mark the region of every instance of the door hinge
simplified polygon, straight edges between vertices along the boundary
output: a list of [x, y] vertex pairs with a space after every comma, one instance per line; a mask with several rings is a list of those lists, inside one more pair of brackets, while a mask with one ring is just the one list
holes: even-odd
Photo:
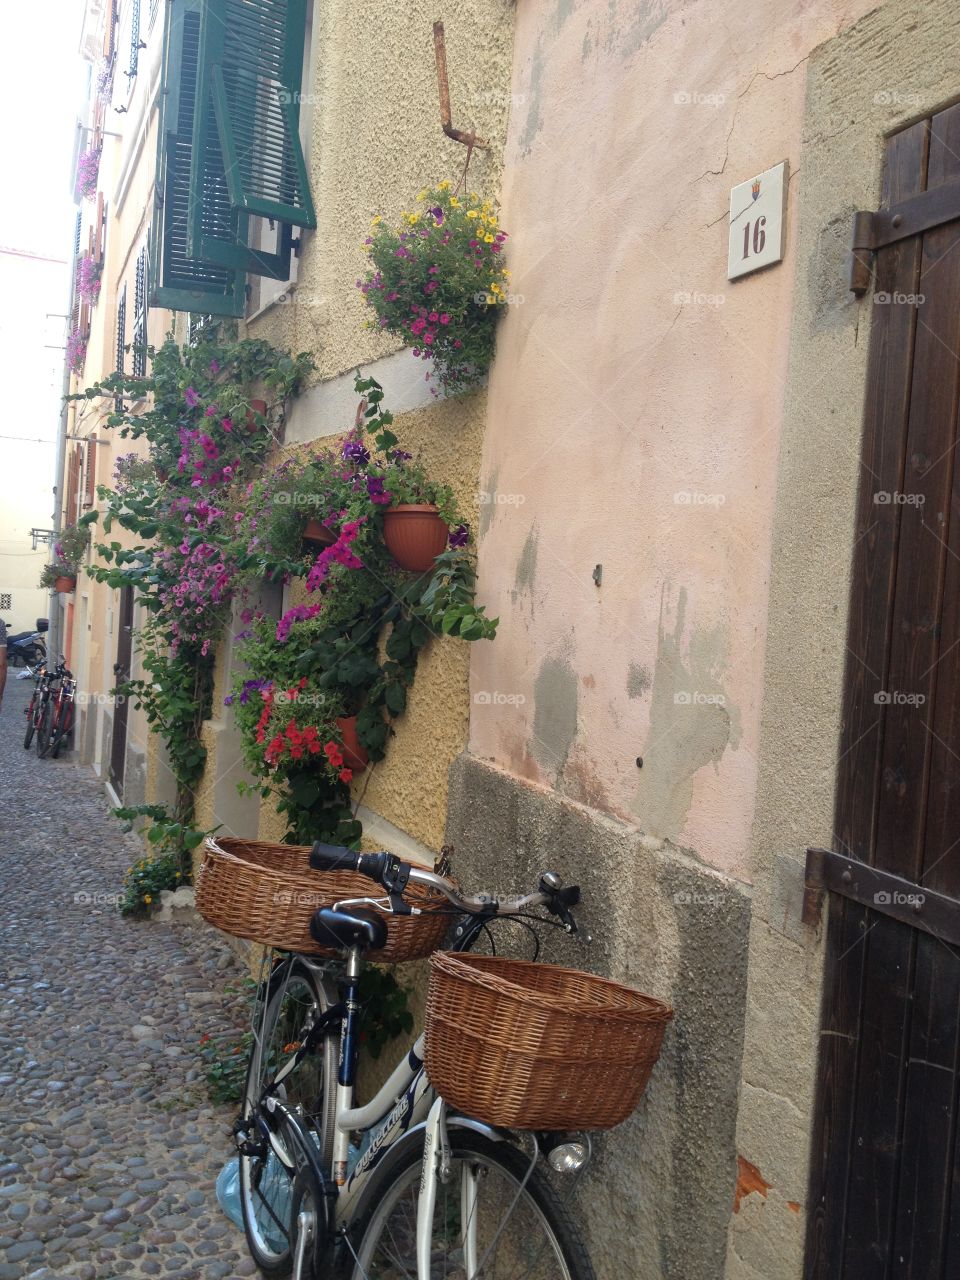
[[947, 222], [960, 219], [960, 180], [942, 184], [875, 212], [859, 211], [854, 214], [851, 243], [850, 290], [859, 297], [867, 291], [872, 273], [872, 256], [879, 249]]
[[931, 934], [948, 944], [960, 945], [960, 900], [930, 889], [923, 885], [830, 850], [813, 847], [806, 850], [805, 889], [802, 918], [804, 923], [814, 925], [818, 922], [824, 892], [830, 892], [848, 898], [874, 911]]

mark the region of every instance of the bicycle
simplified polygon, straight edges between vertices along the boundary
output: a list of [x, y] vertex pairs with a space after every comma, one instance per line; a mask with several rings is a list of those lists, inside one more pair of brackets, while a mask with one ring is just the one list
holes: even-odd
[[39, 746], [40, 740], [38, 736], [38, 753], [42, 757], [57, 758], [62, 744], [71, 736], [74, 725], [74, 711], [77, 682], [70, 671], [63, 667], [57, 695], [53, 702], [48, 749], [40, 752]]
[[35, 676], [35, 685], [26, 711], [27, 723], [23, 744], [25, 750], [29, 750], [35, 734], [39, 730], [50, 699], [53, 684], [56, 678], [56, 670], [50, 671], [45, 664], [37, 668]]
[[62, 654], [54, 670], [45, 669], [41, 684], [41, 690], [39, 702], [34, 714], [34, 725], [36, 732], [36, 750], [38, 758], [44, 759], [50, 751], [53, 723], [54, 705], [62, 687], [63, 680], [70, 674], [67, 670]]
[[[277, 960], [260, 990], [242, 1109], [233, 1129], [239, 1150], [241, 1205], [249, 1249], [262, 1274], [274, 1280], [293, 1275], [294, 1280], [434, 1280], [488, 1280], [594, 1280], [593, 1269], [577, 1228], [541, 1160], [559, 1177], [580, 1176], [592, 1153], [588, 1135], [512, 1133], [455, 1111], [436, 1093], [425, 1074], [423, 1033], [370, 1103], [354, 1106], [359, 1026], [358, 984], [364, 961], [385, 944], [387, 929], [382, 912], [409, 913], [402, 894], [408, 884], [432, 887], [445, 895], [459, 916], [452, 950], [468, 951], [495, 918], [537, 920], [576, 932], [571, 908], [579, 902], [580, 890], [545, 872], [536, 892], [506, 901], [462, 894], [440, 865], [433, 873], [385, 853], [363, 854], [317, 843], [309, 856], [314, 870], [355, 869], [385, 889], [386, 899], [352, 899], [317, 911], [310, 929], [317, 941], [346, 952], [341, 997], [327, 962], [292, 952]], [[366, 1135], [360, 1147], [350, 1144], [351, 1132]], [[530, 914], [542, 906], [549, 916]]]

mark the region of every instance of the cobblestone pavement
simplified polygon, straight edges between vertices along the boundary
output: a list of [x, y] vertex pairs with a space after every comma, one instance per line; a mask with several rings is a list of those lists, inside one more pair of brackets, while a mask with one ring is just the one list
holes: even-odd
[[215, 934], [203, 927], [125, 920], [111, 904], [77, 901], [75, 895], [115, 894], [140, 844], [110, 816], [107, 798], [91, 772], [67, 762], [40, 761], [22, 748], [23, 714], [31, 683], [9, 679], [0, 721], [0, 1280], [113, 1280], [117, 1277], [167, 1277], [171, 1280], [223, 1280], [256, 1274], [242, 1237], [216, 1204], [214, 1181], [232, 1146], [228, 1131], [236, 1109], [210, 1104], [197, 1042], [205, 1031], [217, 1035], [242, 1025], [241, 967]]

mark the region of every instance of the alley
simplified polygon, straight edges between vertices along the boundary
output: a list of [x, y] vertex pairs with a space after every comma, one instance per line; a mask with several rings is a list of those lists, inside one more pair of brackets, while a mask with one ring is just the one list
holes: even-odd
[[115, 894], [140, 846], [110, 815], [105, 794], [91, 772], [68, 763], [40, 761], [22, 748], [23, 714], [31, 684], [10, 678], [0, 718], [0, 1219], [0, 1279], [112, 1280], [119, 1276], [212, 1280], [254, 1274], [242, 1237], [218, 1208], [213, 1183], [229, 1151], [234, 1107], [211, 1105], [198, 1046], [201, 1035], [240, 1026], [241, 968], [210, 930], [127, 920], [102, 896]]

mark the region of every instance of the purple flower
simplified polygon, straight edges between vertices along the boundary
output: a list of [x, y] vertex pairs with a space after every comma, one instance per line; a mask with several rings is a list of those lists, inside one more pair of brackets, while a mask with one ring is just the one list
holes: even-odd
[[342, 456], [360, 466], [365, 466], [370, 460], [370, 455], [369, 451], [360, 440], [354, 439], [349, 439], [342, 445]]
[[219, 370], [220, 366], [216, 359], [212, 359], [210, 363], [209, 368], [210, 373], [215, 375]]
[[451, 531], [449, 535], [449, 545], [453, 548], [461, 548], [466, 546], [469, 540], [469, 527], [465, 524], [460, 524], [457, 528]]
[[412, 454], [401, 449], [395, 449], [390, 455], [391, 459], [397, 464], [401, 464], [411, 459], [413, 455]]
[[192, 387], [188, 387], [185, 392], [184, 396], [186, 404], [189, 408], [193, 408], [198, 405], [200, 398], [196, 391]]
[[429, 211], [432, 215], [437, 225], [442, 225], [444, 217], [443, 210], [439, 205], [430, 209]]

